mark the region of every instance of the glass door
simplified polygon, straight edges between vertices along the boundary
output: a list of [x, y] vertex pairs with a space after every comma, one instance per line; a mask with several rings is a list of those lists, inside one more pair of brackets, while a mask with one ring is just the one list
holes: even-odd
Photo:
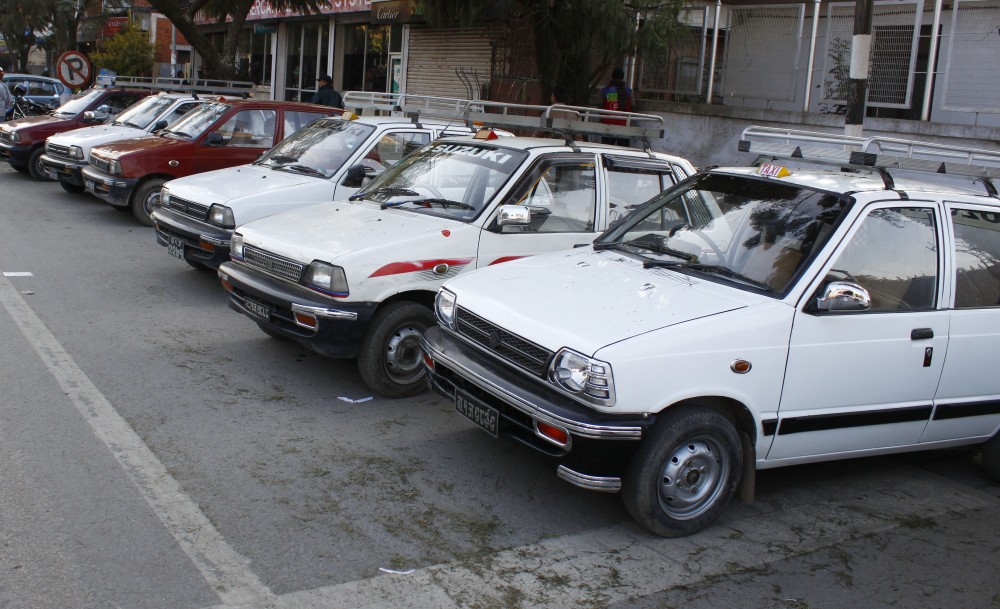
[[402, 46], [402, 26], [359, 24], [345, 28], [344, 64], [343, 84], [344, 90], [358, 90], [384, 92], [392, 90], [390, 86], [392, 74], [392, 57], [401, 56]]
[[288, 25], [288, 47], [286, 59], [285, 84], [285, 101], [310, 101], [317, 88], [316, 77], [329, 73], [327, 50], [329, 43], [329, 32], [326, 21], [310, 23], [297, 23]]

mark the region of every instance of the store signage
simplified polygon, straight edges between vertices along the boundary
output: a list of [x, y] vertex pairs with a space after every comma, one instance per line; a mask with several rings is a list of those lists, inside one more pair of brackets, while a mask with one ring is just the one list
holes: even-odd
[[410, 23], [424, 21], [422, 11], [417, 7], [416, 0], [374, 0], [371, 5], [371, 22], [375, 24]]
[[128, 16], [120, 16], [118, 17], [108, 17], [103, 24], [102, 33], [105, 38], [114, 36], [129, 23], [130, 19]]
[[[289, 9], [280, 10], [273, 7], [270, 0], [255, 0], [252, 5], [247, 15], [246, 21], [270, 20], [287, 17], [304, 16], [311, 13]], [[371, 10], [372, 0], [318, 0], [318, 14], [330, 14], [360, 12], [365, 12]], [[218, 23], [215, 19], [206, 15], [203, 10], [195, 16], [195, 23], [199, 25], [213, 24]], [[227, 17], [227, 21], [232, 21], [231, 17]]]

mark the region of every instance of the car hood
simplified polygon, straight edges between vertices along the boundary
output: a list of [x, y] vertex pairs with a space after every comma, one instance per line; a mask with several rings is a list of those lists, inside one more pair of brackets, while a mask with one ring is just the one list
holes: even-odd
[[190, 144], [191, 140], [177, 140], [155, 135], [146, 135], [146, 136], [116, 141], [112, 143], [105, 144], [101, 146], [101, 156], [109, 160], [113, 160], [132, 152], [143, 150], [152, 150], [156, 149], [163, 153], [178, 146], [184, 146]]
[[49, 141], [55, 144], [66, 146], [92, 146], [114, 141], [146, 136], [146, 132], [139, 128], [120, 125], [95, 125], [76, 129], [49, 137]]
[[277, 171], [258, 165], [249, 164], [194, 175], [171, 181], [169, 188], [171, 195], [202, 204], [220, 203], [227, 204], [234, 200], [253, 195], [263, 195], [267, 193], [281, 193], [280, 197], [289, 196], [295, 197], [293, 192], [284, 192], [303, 184], [315, 184], [320, 178], [283, 171]]
[[[364, 250], [363, 260], [356, 260], [357, 265], [346, 265], [363, 272], [360, 267], [380, 266], [386, 260], [398, 258], [400, 251], [411, 251], [429, 255], [440, 255], [464, 240], [458, 238], [459, 233], [478, 232], [478, 228], [456, 221], [420, 213], [393, 209], [380, 209], [376, 204], [361, 202], [334, 201], [310, 205], [250, 222], [237, 228], [237, 232], [243, 235], [245, 243], [307, 264], [316, 259], [339, 264], [338, 259], [357, 251]], [[436, 233], [435, 242], [426, 242], [427, 238]], [[413, 241], [423, 241], [416, 246]]]
[[37, 115], [0, 123], [5, 129], [13, 131], [14, 130], [38, 128], [48, 129], [57, 128], [63, 125], [69, 125], [74, 124], [76, 118], [59, 118], [49, 115]]
[[594, 252], [592, 248], [538, 255], [472, 272], [447, 282], [443, 287], [456, 293], [458, 306], [486, 319], [515, 334], [553, 351], [567, 346], [591, 356], [604, 347], [646, 333], [693, 320], [722, 314], [751, 306], [770, 299], [735, 288], [665, 269], [644, 269], [641, 262], [614, 252]]

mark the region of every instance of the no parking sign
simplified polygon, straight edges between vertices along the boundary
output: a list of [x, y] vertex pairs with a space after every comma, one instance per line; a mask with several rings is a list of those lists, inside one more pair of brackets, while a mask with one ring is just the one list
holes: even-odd
[[76, 51], [67, 51], [60, 56], [56, 63], [56, 76], [67, 86], [73, 89], [81, 88], [90, 82], [92, 71], [92, 66], [87, 56], [80, 52]]

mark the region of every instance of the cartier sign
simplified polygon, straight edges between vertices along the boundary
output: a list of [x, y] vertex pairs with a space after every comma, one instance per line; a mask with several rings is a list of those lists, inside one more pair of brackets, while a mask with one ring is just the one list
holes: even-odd
[[416, 0], [386, 0], [380, 1], [376, 0], [371, 3], [371, 22], [378, 24], [423, 22], [423, 16], [419, 11], [416, 5]]

